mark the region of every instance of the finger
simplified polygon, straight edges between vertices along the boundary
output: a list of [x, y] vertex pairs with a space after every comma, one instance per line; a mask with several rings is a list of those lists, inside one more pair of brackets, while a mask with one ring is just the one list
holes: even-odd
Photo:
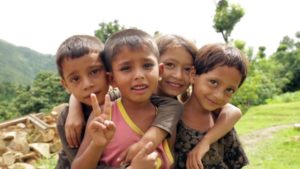
[[67, 144], [68, 142], [69, 147], [73, 148], [74, 146], [73, 139], [72, 141], [71, 131], [69, 129], [65, 129], [65, 133]]
[[201, 160], [199, 161], [198, 162], [199, 169], [204, 169], [204, 167]]
[[92, 104], [93, 112], [95, 116], [99, 116], [101, 114], [101, 110], [99, 104], [99, 103], [95, 94], [93, 93], [92, 92], [90, 96]]
[[126, 150], [121, 153], [117, 160], [118, 163], [125, 162], [126, 162], [125, 159], [128, 153], [128, 149], [129, 151], [128, 147]]
[[99, 121], [96, 121], [96, 120], [91, 123], [91, 128], [94, 130], [99, 131], [97, 130], [102, 130], [102, 131], [106, 129], [106, 125]]
[[153, 144], [151, 141], [147, 143], [137, 154], [137, 156], [142, 157], [144, 157], [151, 153], [150, 149], [151, 150], [153, 146]]
[[81, 132], [82, 132], [81, 128], [75, 128], [75, 134], [76, 136], [75, 143], [78, 148], [81, 142]]
[[114, 122], [109, 120], [105, 120], [104, 123], [107, 127], [108, 130], [112, 130], [115, 131], [116, 130]]
[[192, 168], [195, 169], [200, 169], [198, 164], [198, 160], [196, 155], [195, 154], [192, 158]]
[[106, 120], [109, 119], [111, 112], [112, 103], [111, 102], [110, 97], [107, 93], [105, 96], [104, 110], [103, 114], [104, 112], [104, 116]]
[[70, 138], [74, 149], [75, 148], [77, 147], [76, 142], [77, 137], [76, 139], [76, 133], [74, 129], [73, 129], [71, 130], [70, 131]]
[[148, 156], [150, 159], [155, 160], [158, 158], [158, 153], [154, 151], [155, 152], [150, 153]]

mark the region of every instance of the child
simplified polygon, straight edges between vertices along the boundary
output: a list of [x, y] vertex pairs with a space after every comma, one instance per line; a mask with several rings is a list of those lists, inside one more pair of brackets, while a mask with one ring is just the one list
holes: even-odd
[[[103, 44], [96, 38], [91, 36], [85, 35], [77, 35], [69, 38], [62, 43], [59, 48], [57, 52], [57, 61], [58, 71], [61, 77], [61, 82], [68, 92], [72, 94], [82, 103], [84, 119], [86, 119], [86, 121], [89, 116], [91, 111], [91, 103], [89, 97], [90, 93], [95, 92], [101, 106], [104, 102], [104, 96], [107, 92], [108, 88], [108, 83], [105, 69], [103, 64], [99, 57], [100, 52], [102, 52], [103, 48]], [[67, 107], [61, 114], [58, 120], [57, 128], [63, 145], [63, 150], [59, 155], [59, 159], [56, 168], [70, 168], [70, 164], [77, 153], [77, 149], [73, 149], [68, 146], [66, 140], [64, 126], [68, 110]], [[176, 106], [176, 104], [172, 104], [174, 108], [180, 111], [180, 107]], [[164, 102], [168, 103], [165, 99]]]
[[[191, 89], [190, 86], [190, 73], [194, 68], [194, 62], [197, 52], [197, 48], [194, 43], [188, 40], [183, 37], [176, 35], [164, 35], [157, 38], [157, 42], [160, 54], [159, 62], [164, 64], [164, 70], [162, 75], [162, 79], [159, 81], [158, 94], [164, 96], [176, 98], [182, 103], [186, 102], [190, 95], [190, 91], [187, 90]], [[212, 127], [198, 144], [196, 148], [190, 153], [198, 159], [201, 159], [208, 150], [210, 145], [211, 144], [223, 136], [231, 130], [236, 122], [240, 119], [241, 115], [241, 110], [231, 104], [227, 104], [222, 107], [219, 115], [215, 125]]]
[[[116, 132], [114, 136], [107, 146], [103, 144], [101, 149], [96, 152], [90, 147], [95, 147], [95, 142], [98, 141], [92, 138], [97, 134], [90, 134], [86, 135], [72, 164], [72, 168], [93, 168], [97, 165], [98, 157], [101, 157], [100, 161], [109, 165], [115, 166], [119, 166], [117, 159], [120, 153], [126, 149], [127, 147], [141, 139], [141, 137], [144, 133], [151, 125], [157, 113], [156, 107], [150, 102], [150, 98], [156, 89], [159, 77], [159, 72], [158, 59], [159, 53], [156, 45], [153, 39], [146, 33], [142, 31], [134, 29], [127, 29], [114, 34], [108, 40], [105, 45], [103, 61], [107, 67], [107, 71], [111, 73], [110, 76], [112, 86], [118, 88], [121, 94], [121, 98], [114, 102], [110, 116], [116, 127]], [[164, 143], [159, 145], [156, 149], [158, 153], [157, 167], [167, 169], [172, 165], [173, 161], [171, 153], [168, 144], [164, 140]], [[89, 123], [92, 125], [98, 121], [93, 120]], [[145, 168], [146, 166], [140, 167]]]
[[181, 120], [178, 125], [175, 149], [176, 157], [176, 168], [220, 168], [228, 168], [232, 169], [237, 168], [241, 168], [248, 163], [247, 157], [246, 156], [237, 137], [235, 130], [233, 129], [227, 134], [216, 142], [211, 145], [211, 147], [207, 153], [203, 158], [201, 163], [201, 158], [195, 158], [190, 152], [204, 136], [207, 131], [214, 126], [218, 115], [217, 111], [228, 102], [236, 91], [242, 84], [246, 78], [247, 70], [247, 59], [242, 55], [238, 49], [226, 45], [216, 44], [206, 45], [200, 49], [195, 60], [195, 74], [191, 72], [191, 81], [193, 85], [192, 93], [190, 99], [184, 104], [184, 113]]
[[[162, 63], [164, 66], [164, 70], [161, 76], [162, 77], [158, 84], [158, 88], [156, 92], [158, 95], [170, 97], [177, 99], [181, 102], [185, 102], [187, 98], [183, 99], [180, 96], [187, 94], [187, 90], [190, 86], [189, 75], [193, 68], [193, 64], [197, 51], [197, 47], [190, 41], [180, 36], [176, 35], [164, 35], [157, 38], [156, 42], [158, 46], [160, 54], [159, 63]], [[231, 130], [234, 125], [239, 119], [241, 116], [240, 110], [232, 105], [228, 104], [223, 107], [221, 111], [218, 119], [215, 126], [209, 131], [201, 141], [198, 146], [198, 151], [196, 152], [197, 158], [202, 158], [204, 154], [208, 151], [210, 144], [214, 142], [221, 137]], [[119, 156], [121, 161], [130, 161], [136, 153], [141, 147], [141, 145], [133, 144], [135, 145], [130, 146], [130, 151], [126, 151], [127, 155], [123, 153]], [[160, 115], [166, 117], [171, 117], [166, 110], [163, 114], [158, 112], [158, 120]], [[163, 139], [163, 135], [160, 137], [156, 137], [157, 143], [160, 143]], [[81, 121], [79, 120], [72, 120], [72, 122]], [[70, 112], [76, 112], [76, 108]], [[169, 114], [175, 112], [170, 110]], [[148, 140], [154, 141], [154, 138]], [[174, 122], [169, 124], [174, 124], [175, 120], [172, 121]], [[152, 134], [153, 136], [158, 135], [156, 134]], [[168, 126], [166, 125], [160, 125], [163, 126]], [[152, 136], [150, 134], [149, 138]]]

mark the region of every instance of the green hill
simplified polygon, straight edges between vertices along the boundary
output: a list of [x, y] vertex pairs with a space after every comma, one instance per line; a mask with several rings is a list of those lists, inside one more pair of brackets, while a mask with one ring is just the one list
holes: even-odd
[[55, 58], [51, 55], [45, 55], [25, 47], [18, 47], [5, 41], [0, 39], [0, 83], [5, 82], [10, 82], [20, 84], [31, 84], [36, 75], [37, 74], [42, 71], [56, 71]]

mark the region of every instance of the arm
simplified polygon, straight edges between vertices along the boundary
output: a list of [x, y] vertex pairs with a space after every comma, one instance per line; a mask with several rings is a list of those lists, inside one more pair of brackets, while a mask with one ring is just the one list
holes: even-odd
[[152, 125], [143, 136], [140, 141], [134, 144], [121, 154], [118, 160], [119, 163], [123, 161], [128, 162], [132, 160], [133, 158], [137, 153], [146, 143], [151, 142], [154, 144], [151, 147], [150, 151], [154, 151], [157, 147], [168, 135], [172, 137], [172, 132], [173, 134], [176, 129], [177, 123], [181, 117], [183, 111], [183, 107], [181, 103], [174, 99], [173, 98], [156, 96], [152, 96], [151, 101], [154, 105], [158, 107], [158, 112], [154, 122]]
[[[205, 154], [209, 149], [210, 145], [222, 137], [232, 129], [237, 121], [241, 118], [242, 113], [241, 113], [240, 109], [230, 104], [225, 104], [227, 105], [223, 106], [220, 112], [215, 124], [214, 125], [188, 155], [187, 164], [189, 164], [187, 168], [201, 168], [202, 164], [201, 160]], [[193, 166], [195, 167], [190, 167]]]
[[65, 133], [65, 129], [64, 129], [67, 116], [68, 112], [68, 107], [65, 107], [63, 111], [60, 114], [57, 121], [57, 131], [60, 138], [60, 140], [62, 144], [62, 151], [59, 155], [58, 164], [56, 165], [64, 164], [68, 164], [68, 165], [72, 163], [72, 162], [75, 157], [78, 150], [77, 148], [71, 148], [68, 146], [67, 139]]
[[84, 139], [72, 164], [72, 169], [79, 168], [89, 168], [93, 169], [96, 168], [100, 158], [106, 146], [110, 141], [112, 139], [116, 129], [114, 123], [111, 121], [107, 120], [110, 114], [111, 110], [111, 103], [108, 95], [105, 96], [104, 110], [101, 114], [101, 110], [97, 100], [96, 95], [92, 94], [91, 96], [93, 111], [89, 118], [88, 122], [88, 126], [86, 129], [86, 134], [84, 135]]
[[66, 120], [65, 127], [65, 132], [66, 138], [68, 145], [72, 148], [78, 148], [80, 144], [81, 140], [81, 135], [82, 129], [85, 124], [85, 121], [83, 115], [81, 104], [73, 95], [71, 95], [69, 101], [69, 112]]
[[225, 104], [227, 105], [223, 106], [217, 119], [215, 124], [214, 125], [203, 138], [205, 140], [210, 144], [211, 144], [216, 141], [222, 137], [231, 130], [239, 119], [241, 118], [242, 114], [240, 109], [231, 104]]

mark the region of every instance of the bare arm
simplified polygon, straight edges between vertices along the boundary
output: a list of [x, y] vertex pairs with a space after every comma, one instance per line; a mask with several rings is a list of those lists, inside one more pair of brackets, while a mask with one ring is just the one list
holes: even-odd
[[105, 101], [103, 113], [101, 113], [101, 110], [95, 94], [91, 94], [91, 96], [93, 111], [89, 118], [88, 123], [83, 141], [74, 160], [72, 164], [72, 169], [83, 168], [89, 168], [93, 169], [97, 167], [98, 162], [106, 146], [110, 141], [112, 139], [116, 129], [114, 123], [111, 121], [107, 120], [110, 114], [111, 110], [111, 104], [110, 99], [108, 95], [105, 96]]
[[210, 144], [211, 144], [216, 141], [222, 137], [231, 130], [239, 119], [241, 118], [242, 114], [240, 109], [231, 104], [225, 104], [227, 105], [223, 106], [221, 110], [217, 120], [214, 126], [208, 132], [204, 137], [203, 139], [204, 139]]
[[68, 143], [68, 145], [72, 148], [78, 148], [80, 145], [81, 139], [81, 135], [82, 129], [86, 122], [85, 122], [82, 110], [81, 103], [72, 95], [71, 94], [69, 101], [69, 111], [65, 125], [65, 129], [66, 139]]
[[223, 106], [218, 117], [215, 124], [206, 134], [199, 143], [195, 146], [193, 150], [189, 153], [187, 161], [187, 169], [191, 169], [194, 168], [199, 169], [203, 169], [202, 161], [201, 160], [209, 149], [210, 145], [222, 137], [232, 129], [237, 121], [241, 118], [241, 113], [240, 109], [230, 104], [225, 104], [227, 105]]

